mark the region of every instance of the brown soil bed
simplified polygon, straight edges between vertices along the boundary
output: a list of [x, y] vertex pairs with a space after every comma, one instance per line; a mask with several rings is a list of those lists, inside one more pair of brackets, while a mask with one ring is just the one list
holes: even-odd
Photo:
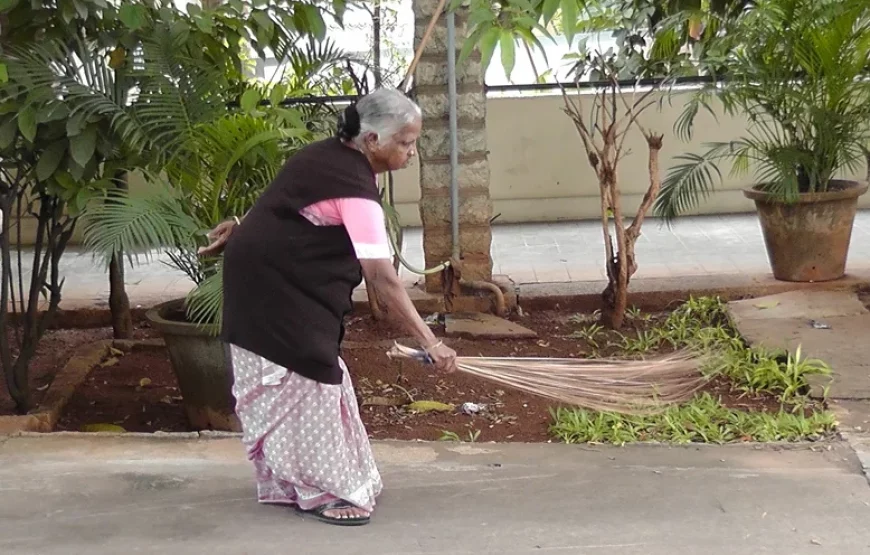
[[[35, 356], [30, 363], [29, 372], [29, 379], [32, 395], [32, 406], [38, 406], [45, 392], [56, 374], [69, 360], [72, 355], [79, 347], [96, 341], [112, 339], [112, 328], [96, 328], [94, 329], [64, 329], [47, 331], [39, 345]], [[4, 376], [0, 373], [0, 416], [16, 414], [15, 405], [9, 395]], [[134, 329], [134, 339], [142, 339], [156, 337], [156, 333], [146, 325]], [[14, 330], [10, 329], [5, 331], [10, 337], [14, 337]]]
[[[551, 402], [464, 374], [444, 376], [414, 362], [388, 359], [386, 352], [394, 339], [402, 340], [402, 335], [388, 325], [375, 322], [369, 316], [349, 320], [344, 354], [353, 378], [364, 421], [372, 438], [437, 440], [450, 431], [466, 441], [472, 435], [478, 441], [540, 442], [548, 440]], [[180, 404], [180, 395], [165, 349], [135, 352], [124, 357], [115, 365], [95, 369], [70, 402], [58, 428], [64, 430], [80, 430], [85, 424], [115, 424], [136, 432], [165, 431], [190, 431]], [[447, 339], [448, 343], [463, 356], [515, 356], [584, 357], [591, 349], [581, 340], [569, 336], [585, 324], [572, 322], [568, 313], [541, 313], [520, 319], [521, 323], [539, 333], [539, 339], [515, 340], [487, 340]], [[727, 382], [713, 382], [706, 388], [727, 406], [748, 410], [778, 410], [779, 404], [771, 397], [745, 397], [731, 390]], [[434, 401], [455, 405], [455, 410], [446, 412], [413, 413], [399, 404], [411, 399], [418, 401]], [[465, 414], [461, 409], [464, 402], [484, 405], [486, 409], [476, 414]], [[649, 321], [638, 321], [625, 335], [632, 334], [651, 325]], [[616, 354], [616, 348], [602, 349], [602, 354]], [[617, 335], [597, 340], [603, 344]], [[443, 329], [435, 326], [436, 334], [443, 335]]]

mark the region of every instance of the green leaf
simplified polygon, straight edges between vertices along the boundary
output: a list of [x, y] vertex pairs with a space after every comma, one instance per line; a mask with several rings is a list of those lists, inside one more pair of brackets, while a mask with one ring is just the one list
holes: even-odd
[[84, 4], [78, 0], [72, 0], [75, 9], [80, 19], [87, 19], [89, 14], [87, 5]]
[[74, 114], [67, 122], [66, 127], [67, 134], [70, 138], [80, 135], [86, 124], [87, 114], [81, 111]]
[[552, 20], [559, 7], [561, 0], [544, 0], [542, 13], [543, 17], [544, 25], [548, 25]]
[[17, 6], [20, 2], [20, 0], [0, 0], [0, 12], [6, 12]]
[[130, 3], [123, 3], [118, 14], [121, 21], [128, 29], [135, 30], [141, 30], [145, 26], [147, 15], [144, 6]]
[[[254, 11], [252, 17], [259, 26], [264, 34], [264, 38], [271, 39], [274, 35], [275, 26], [268, 13], [261, 11]], [[258, 32], [258, 38], [260, 35]]]
[[305, 19], [307, 23], [308, 30], [317, 40], [322, 40], [326, 37], [327, 29], [320, 10], [316, 6], [308, 4], [303, 4], [302, 8], [305, 14]]
[[69, 109], [65, 102], [55, 102], [48, 106], [44, 106], [37, 116], [37, 123], [49, 123], [59, 121], [66, 118], [69, 114]]
[[242, 95], [240, 103], [242, 110], [249, 113], [256, 111], [261, 99], [259, 92], [254, 89], [249, 89]]
[[8, 82], [9, 78], [7, 65], [4, 63], [0, 63], [0, 83], [4, 84]]
[[211, 34], [214, 29], [214, 21], [211, 16], [204, 16], [200, 17], [195, 17], [194, 21], [197, 27], [203, 32], [207, 34]]
[[463, 43], [461, 50], [456, 62], [457, 67], [462, 67], [465, 63], [470, 55], [478, 45], [480, 38], [485, 32], [487, 28], [490, 24], [482, 24], [476, 27]]
[[24, 137], [31, 142], [35, 139], [37, 131], [36, 113], [32, 106], [29, 105], [19, 112], [18, 119], [18, 123], [19, 129]]
[[69, 209], [71, 216], [79, 216], [87, 207], [94, 195], [87, 187], [81, 187], [75, 195], [69, 205]]
[[12, 145], [15, 139], [18, 129], [18, 120], [14, 117], [7, 120], [0, 128], [0, 149], [5, 149]]
[[578, 19], [579, 16], [577, 0], [561, 0], [562, 19], [563, 29], [569, 46], [573, 44], [573, 41], [577, 31]]
[[496, 45], [499, 40], [501, 32], [500, 28], [496, 27], [492, 27], [483, 34], [480, 42], [481, 60], [482, 69], [486, 70], [490, 64]]
[[513, 70], [515, 66], [515, 41], [511, 32], [507, 31], [502, 31], [500, 39], [501, 59], [505, 72], [506, 77], [510, 79]]
[[97, 138], [97, 128], [94, 126], [88, 126], [81, 134], [74, 137], [70, 138], [70, 153], [74, 161], [83, 168], [85, 167], [94, 155]]
[[273, 108], [279, 107], [281, 102], [285, 99], [287, 86], [280, 84], [274, 86], [270, 94], [270, 101]]
[[59, 166], [62, 160], [66, 150], [66, 141], [62, 140], [54, 143], [47, 148], [40, 156], [36, 166], [36, 176], [39, 181], [46, 181], [53, 175]]

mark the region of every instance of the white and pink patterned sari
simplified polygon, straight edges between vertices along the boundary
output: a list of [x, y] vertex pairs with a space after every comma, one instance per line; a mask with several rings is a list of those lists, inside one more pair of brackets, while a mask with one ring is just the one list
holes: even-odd
[[[243, 426], [243, 442], [255, 469], [259, 502], [264, 503], [293, 504], [304, 510], [311, 510], [327, 503], [343, 500], [369, 512], [373, 510], [383, 486], [360, 415], [350, 375], [343, 360], [339, 360], [345, 376], [341, 385], [322, 384], [306, 378], [232, 344], [230, 348], [234, 377], [233, 393], [236, 399], [236, 412]], [[359, 259], [390, 258], [391, 252], [384, 225], [384, 214], [378, 203], [362, 199], [337, 199], [318, 203], [304, 210], [302, 215], [317, 225], [345, 225]]]

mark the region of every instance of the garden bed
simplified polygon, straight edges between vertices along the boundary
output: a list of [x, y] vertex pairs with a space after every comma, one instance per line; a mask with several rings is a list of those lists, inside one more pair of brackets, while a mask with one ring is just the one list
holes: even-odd
[[[67, 329], [49, 330], [38, 345], [36, 354], [31, 362], [29, 370], [29, 380], [32, 393], [32, 406], [38, 406], [57, 372], [63, 368], [79, 347], [102, 340], [112, 339], [112, 328], [94, 328], [92, 329]], [[16, 415], [15, 406], [8, 392], [4, 377], [0, 371], [0, 416]], [[134, 331], [134, 339], [145, 339], [157, 337], [157, 333], [146, 325], [139, 325]], [[6, 334], [13, 334], [14, 330], [6, 330]]]
[[[447, 376], [408, 360], [390, 360], [385, 354], [394, 339], [414, 345], [392, 327], [366, 316], [349, 319], [343, 355], [351, 371], [364, 420], [372, 439], [495, 441], [637, 441], [661, 439], [679, 441], [762, 441], [819, 437], [831, 431], [833, 423], [821, 405], [800, 394], [789, 399], [784, 413], [782, 390], [788, 386], [758, 375], [741, 381], [736, 371], [713, 378], [694, 402], [661, 417], [640, 419], [563, 409], [554, 422], [552, 402], [460, 373]], [[79, 430], [88, 424], [113, 424], [135, 432], [163, 431], [170, 432], [189, 431], [166, 350], [162, 349], [129, 353], [115, 365], [96, 368], [70, 401], [58, 427], [62, 430]], [[723, 334], [731, 333], [726, 326], [681, 330], [674, 315], [634, 315], [623, 334], [598, 329], [593, 318], [558, 312], [543, 312], [516, 319], [539, 334], [537, 339], [490, 340], [448, 339], [448, 343], [464, 356], [569, 357], [648, 355], [673, 349], [673, 343], [662, 340], [664, 328], [672, 335], [704, 334], [698, 330], [720, 329]], [[435, 401], [453, 407], [445, 411], [418, 412], [410, 408], [411, 401]], [[435, 323], [436, 334], [443, 335], [443, 327]], [[793, 402], [802, 406], [791, 411]]]

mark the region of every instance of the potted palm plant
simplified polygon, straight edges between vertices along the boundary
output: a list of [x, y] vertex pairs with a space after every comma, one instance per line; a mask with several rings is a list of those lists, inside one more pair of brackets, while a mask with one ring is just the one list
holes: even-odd
[[746, 135], [734, 141], [709, 144], [707, 152], [683, 154], [668, 174], [656, 204], [656, 213], [668, 220], [694, 207], [712, 191], [720, 162], [731, 161], [732, 175], [754, 170], [758, 182], [743, 193], [755, 202], [774, 277], [784, 281], [804, 282], [836, 280], [844, 274], [858, 198], [867, 191], [867, 184], [842, 178], [842, 171], [857, 172], [870, 136], [870, 5], [864, 0], [759, 0], [722, 25], [722, 30], [705, 45], [704, 67], [728, 68], [723, 80], [698, 92], [678, 123], [677, 132], [686, 137], [690, 136], [692, 121], [700, 106], [718, 97], [727, 113], [745, 116], [750, 123]]

